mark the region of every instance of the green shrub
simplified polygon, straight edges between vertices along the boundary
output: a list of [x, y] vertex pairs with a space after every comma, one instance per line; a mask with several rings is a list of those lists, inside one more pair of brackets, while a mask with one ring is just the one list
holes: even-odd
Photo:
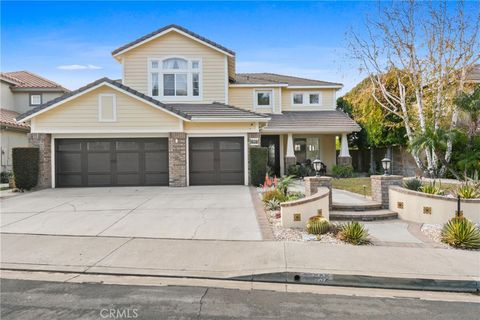
[[29, 190], [37, 185], [39, 166], [39, 148], [13, 148], [12, 150], [13, 170], [15, 182], [16, 187], [22, 190]]
[[287, 195], [287, 201], [292, 201], [300, 199], [305, 197], [305, 195], [301, 192], [289, 192]]
[[341, 240], [351, 244], [357, 245], [370, 244], [370, 236], [367, 229], [363, 225], [356, 221], [353, 221], [348, 223], [341, 225], [338, 232], [337, 237]]
[[298, 165], [294, 164], [296, 165], [290, 165], [287, 169], [287, 174], [290, 176], [298, 177], [302, 176], [301, 167], [302, 166]]
[[309, 234], [312, 234], [319, 235], [327, 233], [329, 231], [330, 227], [329, 221], [320, 215], [310, 217], [306, 224], [306, 229]]
[[270, 199], [266, 204], [266, 208], [271, 211], [278, 210], [280, 207], [280, 201], [279, 201], [276, 199]]
[[350, 166], [346, 166], [334, 165], [332, 168], [332, 173], [335, 178], [348, 178], [353, 176], [353, 168], [350, 164]]
[[262, 198], [264, 203], [268, 203], [271, 200], [276, 200], [280, 202], [284, 202], [287, 200], [287, 196], [279, 190], [277, 189], [275, 189], [267, 191], [264, 193]]
[[279, 179], [277, 187], [279, 190], [285, 194], [287, 194], [288, 188], [293, 182], [293, 176], [287, 176], [280, 179]]
[[461, 197], [462, 198], [467, 199], [480, 198], [480, 192], [476, 186], [466, 183], [461, 185], [455, 190], [455, 194]]
[[258, 147], [250, 148], [250, 180], [252, 185], [257, 186], [262, 185], [264, 181], [267, 172], [268, 150], [267, 148]]
[[480, 230], [470, 221], [464, 218], [454, 218], [447, 222], [444, 226], [441, 233], [442, 237], [442, 242], [454, 247], [465, 249], [480, 249]]
[[13, 176], [13, 173], [9, 171], [5, 171], [0, 173], [0, 182], [3, 183], [9, 183], [9, 179]]
[[439, 195], [443, 195], [443, 190], [441, 190], [439, 186], [437, 186], [435, 182], [430, 182], [432, 183], [422, 185], [422, 186], [420, 189], [420, 191], [426, 193], [426, 194]]
[[421, 180], [415, 178], [413, 179], [405, 180], [403, 184], [404, 188], [415, 191], [420, 191], [422, 184]]

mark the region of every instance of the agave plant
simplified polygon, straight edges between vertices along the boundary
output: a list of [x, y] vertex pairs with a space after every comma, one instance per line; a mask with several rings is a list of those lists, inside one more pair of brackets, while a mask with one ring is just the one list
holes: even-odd
[[454, 247], [465, 249], [480, 249], [480, 230], [470, 221], [464, 218], [457, 218], [452, 219], [444, 225], [441, 235], [442, 237], [442, 242], [446, 243]]
[[340, 230], [336, 236], [341, 240], [351, 244], [358, 245], [368, 244], [371, 243], [370, 238], [368, 231], [364, 226], [364, 225], [356, 221], [352, 221], [347, 223], [340, 226]]
[[420, 191], [421, 191], [428, 194], [437, 195], [441, 195], [444, 193], [443, 190], [441, 190], [439, 186], [436, 185], [435, 181], [428, 184], [423, 185], [420, 189]]
[[415, 191], [419, 191], [421, 189], [422, 185], [422, 184], [421, 180], [420, 180], [416, 178], [413, 179], [405, 180], [403, 184], [404, 188]]
[[271, 211], [278, 210], [280, 207], [280, 201], [276, 199], [270, 199], [266, 204], [266, 208]]
[[467, 183], [461, 185], [456, 189], [455, 194], [461, 197], [462, 198], [469, 199], [476, 198], [480, 198], [480, 192], [478, 187], [474, 185], [468, 184], [468, 182], [465, 182]]
[[310, 217], [306, 224], [306, 229], [309, 234], [314, 234], [319, 235], [324, 234], [328, 232], [330, 228], [330, 224], [329, 221], [319, 214], [318, 216], [316, 216]]

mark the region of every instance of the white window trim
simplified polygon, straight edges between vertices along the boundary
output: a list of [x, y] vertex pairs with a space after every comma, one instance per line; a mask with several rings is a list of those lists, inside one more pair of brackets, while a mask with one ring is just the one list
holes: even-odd
[[[203, 100], [203, 62], [201, 57], [187, 57], [175, 55], [174, 56], [150, 57], [147, 59], [148, 67], [147, 65], [148, 75], [148, 96], [163, 101], [199, 101]], [[163, 91], [163, 73], [171, 74], [169, 73], [187, 73], [187, 96], [164, 96]], [[188, 67], [186, 70], [163, 70], [163, 60], [174, 58], [182, 59], [187, 61]], [[152, 72], [158, 72], [158, 82], [159, 92], [158, 96], [152, 96]], [[199, 96], [193, 96], [192, 73], [199, 73]], [[192, 69], [192, 61], [198, 61], [199, 65], [198, 69]], [[152, 69], [152, 61], [158, 61], [158, 69]]]
[[[117, 120], [117, 110], [116, 95], [114, 94], [99, 94], [98, 97], [98, 121], [101, 122], [116, 122]], [[102, 116], [102, 108], [103, 110], [102, 99], [104, 97], [112, 97], [113, 117], [113, 119], [103, 119]]]
[[[29, 106], [38, 106], [42, 104], [43, 97], [41, 93], [31, 93], [29, 96]], [[40, 97], [40, 99], [39, 103], [32, 103], [32, 99], [35, 95], [36, 96]]]
[[[274, 89], [270, 88], [265, 88], [267, 89], [254, 89], [253, 92], [253, 101], [254, 111], [257, 109], [270, 109], [273, 111], [275, 103], [275, 98]], [[268, 105], [258, 105], [258, 101], [257, 94], [261, 92], [268, 92], [266, 91], [270, 92], [270, 104]]]
[[[322, 92], [320, 91], [314, 91], [300, 92], [296, 91], [298, 92], [292, 92], [291, 95], [291, 105], [297, 107], [305, 107], [316, 106], [318, 107], [323, 106], [323, 102], [322, 104], [323, 99]], [[315, 104], [311, 104], [310, 101], [310, 94], [318, 94], [319, 96], [319, 103]], [[303, 102], [302, 104], [298, 104], [294, 103], [294, 95], [296, 95], [297, 94], [302, 94], [303, 96]]]

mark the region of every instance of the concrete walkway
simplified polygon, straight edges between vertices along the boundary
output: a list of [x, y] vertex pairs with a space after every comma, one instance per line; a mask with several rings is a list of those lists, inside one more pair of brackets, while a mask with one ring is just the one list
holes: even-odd
[[352, 205], [371, 205], [378, 204], [378, 202], [376, 202], [367, 197], [348, 191], [339, 189], [332, 189], [332, 200], [333, 204]]
[[1, 269], [57, 271], [91, 273], [194, 277], [226, 278], [285, 272], [300, 272], [320, 274], [360, 275], [382, 277], [466, 280], [480, 281], [480, 261], [478, 252], [449, 249], [367, 246], [332, 245], [315, 242], [234, 241], [180, 240], [151, 239], [123, 237], [92, 237], [1, 234]]

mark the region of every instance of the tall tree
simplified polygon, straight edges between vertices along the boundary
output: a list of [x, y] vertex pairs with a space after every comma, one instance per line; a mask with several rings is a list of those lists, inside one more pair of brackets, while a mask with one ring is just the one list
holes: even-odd
[[[362, 70], [366, 71], [374, 88], [372, 96], [384, 109], [400, 118], [403, 122], [407, 138], [410, 144], [421, 134], [428, 134], [427, 130], [443, 129], [451, 132], [457, 127], [459, 112], [457, 105], [453, 101], [455, 96], [464, 90], [466, 75], [480, 59], [480, 42], [479, 38], [480, 20], [479, 3], [468, 3], [468, 11], [463, 2], [454, 3], [436, 2], [416, 2], [412, 0], [408, 2], [381, 2], [379, 18], [366, 20], [367, 35], [363, 37], [353, 30], [350, 34], [350, 45], [351, 51], [361, 64]], [[445, 150], [441, 153], [420, 143], [421, 150], [411, 151], [417, 165], [426, 172], [433, 171], [444, 174], [451, 159], [453, 143], [453, 135], [445, 135], [446, 141]], [[392, 86], [389, 78], [384, 74], [393, 74], [396, 84]], [[425, 155], [426, 163], [422, 162], [421, 154]]]

